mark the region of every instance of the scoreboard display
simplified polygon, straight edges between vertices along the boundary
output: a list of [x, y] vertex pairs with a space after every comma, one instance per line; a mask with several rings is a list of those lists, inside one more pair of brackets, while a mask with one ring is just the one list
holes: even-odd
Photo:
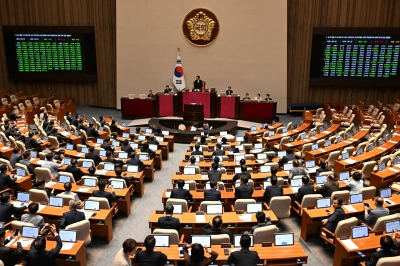
[[[312, 53], [310, 72], [310, 85], [338, 85], [361, 86], [397, 86], [400, 79], [400, 72], [398, 67], [400, 47], [400, 35], [395, 32], [392, 34], [381, 34], [383, 33], [388, 33], [388, 27], [379, 34], [374, 34], [376, 27], [371, 30], [369, 35], [366, 28], [326, 28], [322, 32], [326, 33], [333, 30], [335, 34], [322, 34], [320, 29], [314, 30]], [[348, 34], [349, 30], [353, 33], [359, 31], [359, 34]], [[345, 31], [341, 34], [337, 33], [341, 30]], [[318, 34], [315, 34], [316, 30]]]
[[13, 80], [68, 81], [96, 81], [96, 66], [93, 28], [88, 27], [3, 27], [9, 78]]

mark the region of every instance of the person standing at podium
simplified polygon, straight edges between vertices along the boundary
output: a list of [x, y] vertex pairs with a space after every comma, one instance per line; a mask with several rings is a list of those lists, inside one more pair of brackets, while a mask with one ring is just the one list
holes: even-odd
[[228, 86], [227, 90], [226, 91], [226, 95], [232, 95], [233, 93], [233, 89], [232, 91], [231, 86]]
[[200, 78], [200, 76], [196, 76], [196, 80], [194, 81], [194, 85], [193, 90], [194, 92], [198, 92], [202, 91], [202, 88], [203, 82]]
[[164, 94], [169, 94], [171, 91], [172, 89], [168, 86], [170, 85], [166, 85], [166, 87], [164, 91]]

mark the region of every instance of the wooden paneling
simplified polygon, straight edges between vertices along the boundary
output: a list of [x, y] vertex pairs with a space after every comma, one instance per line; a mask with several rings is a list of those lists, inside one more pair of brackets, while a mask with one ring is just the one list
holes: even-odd
[[[399, 88], [371, 87], [324, 87], [320, 86], [310, 87], [308, 83], [312, 40], [313, 27], [400, 27], [400, 1], [392, 0], [288, 0], [288, 104], [293, 103], [312, 102], [335, 101], [341, 101], [347, 104], [356, 103], [360, 100], [367, 104], [374, 103], [379, 100], [385, 103], [392, 103], [396, 99], [400, 99], [400, 92]], [[349, 92], [352, 96], [346, 96]]]
[[[6, 25], [15, 26], [94, 26], [96, 47], [97, 73], [97, 82], [15, 82], [8, 80], [8, 76], [3, 41], [2, 27], [0, 27], [0, 89], [7, 89], [11, 92], [22, 91], [29, 95], [39, 93], [45, 97], [53, 95], [57, 98], [61, 99], [69, 97], [74, 97], [76, 101], [77, 105], [88, 106], [116, 107], [116, 18], [116, 5], [115, 0], [0, 0], [0, 26]], [[48, 90], [49, 86], [53, 89]]]

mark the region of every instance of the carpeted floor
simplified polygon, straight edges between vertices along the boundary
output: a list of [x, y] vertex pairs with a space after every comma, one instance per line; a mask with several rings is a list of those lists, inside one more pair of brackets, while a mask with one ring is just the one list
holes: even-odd
[[[116, 253], [122, 248], [123, 241], [127, 238], [133, 238], [139, 241], [143, 241], [150, 232], [148, 225], [148, 220], [152, 212], [157, 209], [162, 209], [161, 195], [165, 188], [172, 188], [171, 177], [178, 169], [179, 162], [184, 158], [184, 154], [188, 147], [188, 144], [175, 144], [175, 151], [171, 153], [168, 161], [163, 161], [163, 170], [155, 172], [155, 179], [153, 183], [145, 182], [145, 193], [143, 197], [133, 199], [131, 207], [132, 211], [129, 217], [119, 214], [113, 219], [113, 229], [114, 237], [111, 243], [107, 244], [105, 240], [101, 239], [93, 239], [92, 243], [87, 246], [87, 266], [100, 265], [111, 265]], [[326, 251], [322, 247], [322, 241], [317, 237], [310, 237], [306, 244], [299, 240], [301, 224], [301, 218], [294, 214], [290, 218], [279, 220], [279, 226], [282, 232], [293, 232], [295, 235], [295, 240], [299, 241], [309, 256], [307, 265], [324, 265], [328, 266], [333, 264], [333, 250]], [[98, 117], [101, 113], [107, 117], [111, 115], [119, 122], [123, 122], [130, 123], [131, 121], [122, 120], [120, 112], [116, 110], [109, 109], [82, 107], [78, 107], [78, 112], [82, 114], [86, 114], [86, 117]], [[280, 120], [285, 124], [291, 121], [298, 124], [302, 116], [280, 115]], [[243, 136], [245, 131], [241, 130], [236, 135]]]

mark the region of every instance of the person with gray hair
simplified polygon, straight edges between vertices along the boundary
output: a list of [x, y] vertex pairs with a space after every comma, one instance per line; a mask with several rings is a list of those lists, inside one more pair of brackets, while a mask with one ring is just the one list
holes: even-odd
[[65, 191], [59, 194], [62, 195], [66, 195], [73, 196], [79, 203], [80, 204], [81, 204], [81, 200], [79, 199], [78, 194], [71, 191], [72, 189], [72, 183], [70, 182], [66, 182], [65, 184], [64, 182], [64, 187]]
[[74, 199], [75, 200], [70, 200], [69, 205], [69, 207], [70, 211], [63, 214], [63, 216], [61, 220], [60, 229], [64, 229], [69, 225], [80, 221], [85, 220], [85, 216], [83, 212], [77, 211], [77, 209], [79, 206], [80, 205], [78, 200]]

